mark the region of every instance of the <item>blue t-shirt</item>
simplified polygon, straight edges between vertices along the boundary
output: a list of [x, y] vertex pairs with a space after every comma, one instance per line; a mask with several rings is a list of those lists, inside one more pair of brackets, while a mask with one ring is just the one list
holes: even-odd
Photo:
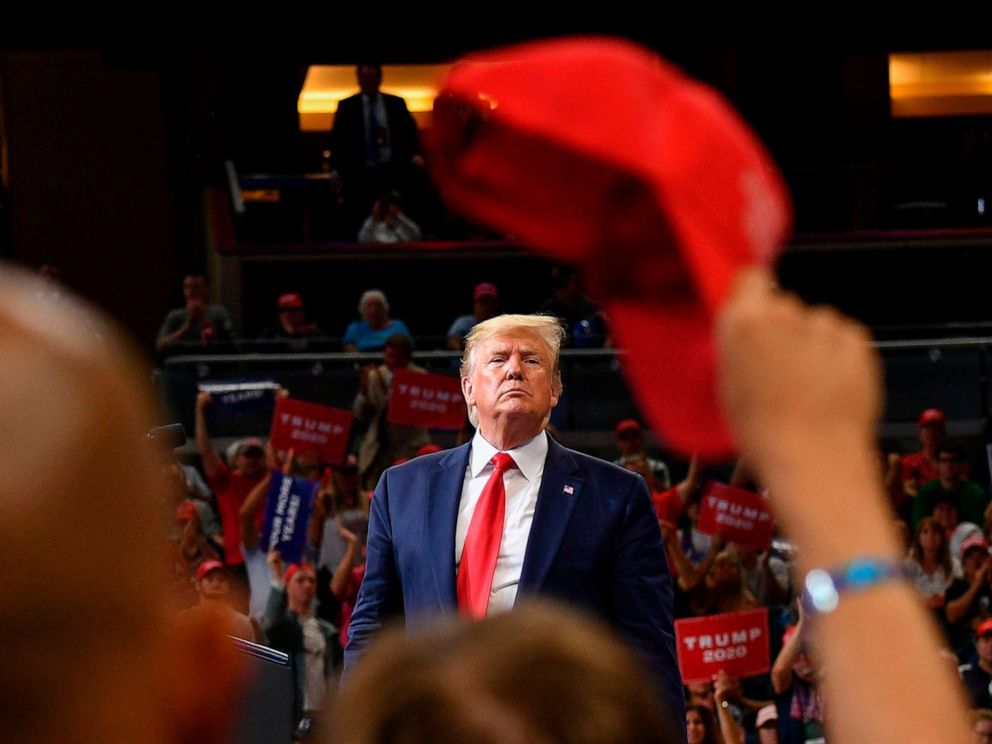
[[467, 334], [478, 322], [473, 314], [466, 314], [456, 318], [451, 325], [447, 333], [447, 338], [456, 337], [462, 342]]
[[388, 337], [397, 333], [405, 335], [412, 339], [412, 335], [403, 321], [399, 320], [391, 320], [383, 329], [377, 330], [371, 329], [366, 321], [360, 320], [349, 324], [344, 335], [343, 342], [345, 346], [353, 345], [360, 351], [373, 351], [382, 350]]

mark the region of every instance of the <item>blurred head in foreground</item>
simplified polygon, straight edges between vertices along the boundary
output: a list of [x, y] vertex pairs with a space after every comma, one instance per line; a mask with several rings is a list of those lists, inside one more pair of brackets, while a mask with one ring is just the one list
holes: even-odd
[[151, 399], [135, 357], [114, 328], [81, 303], [65, 297], [39, 297], [35, 280], [6, 265], [0, 268], [0, 473], [0, 608], [0, 634], [4, 639], [4, 662], [0, 667], [0, 727], [10, 741], [200, 742], [223, 735], [237, 688], [238, 658], [211, 615], [199, 621], [180, 621], [166, 589], [164, 554], [166, 529], [161, 516], [166, 484], [146, 433], [155, 423]]
[[511, 612], [473, 623], [455, 622], [411, 635], [397, 628], [383, 632], [344, 685], [331, 717], [333, 727], [329, 740], [336, 744], [477, 742], [483, 744], [650, 742], [678, 742], [645, 669], [605, 624], [544, 601], [520, 605]]

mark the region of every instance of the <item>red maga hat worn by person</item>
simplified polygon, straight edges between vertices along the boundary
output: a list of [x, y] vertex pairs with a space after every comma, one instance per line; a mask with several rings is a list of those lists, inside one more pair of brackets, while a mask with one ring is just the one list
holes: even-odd
[[604, 307], [611, 331], [627, 353], [622, 366], [642, 409], [674, 448], [713, 457], [730, 455], [734, 447], [717, 403], [712, 322], [741, 267], [772, 264], [790, 230], [791, 209], [786, 188], [772, 160], [744, 121], [716, 91], [690, 78], [652, 52], [628, 41], [605, 37], [576, 37], [526, 43], [467, 56], [453, 66], [435, 102], [434, 125], [427, 143], [431, 173], [451, 209], [517, 238], [548, 255], [580, 265], [591, 292]]

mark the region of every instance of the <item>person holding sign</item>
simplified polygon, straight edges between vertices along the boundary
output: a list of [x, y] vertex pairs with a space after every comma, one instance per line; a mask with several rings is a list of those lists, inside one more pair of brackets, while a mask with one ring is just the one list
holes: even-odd
[[272, 584], [262, 625], [270, 646], [288, 654], [293, 671], [294, 691], [295, 727], [306, 719], [305, 726], [309, 728], [317, 717], [329, 693], [334, 687], [334, 671], [342, 656], [336, 627], [317, 617], [311, 611], [316, 593], [316, 571], [310, 563], [294, 563], [286, 567], [278, 550], [268, 551], [267, 560], [272, 572]]
[[824, 712], [820, 681], [821, 675], [820, 666], [811, 654], [808, 641], [805, 637], [803, 617], [800, 610], [800, 623], [788, 628], [784, 634], [782, 647], [772, 667], [771, 680], [776, 695], [785, 696], [789, 701], [789, 722], [797, 730], [803, 741], [822, 740], [824, 729]]
[[[294, 457], [294, 449], [277, 453], [270, 443], [266, 448], [267, 473], [251, 491], [239, 509], [241, 550], [250, 588], [249, 614], [254, 618], [261, 618], [266, 610], [272, 586], [268, 558], [272, 550], [279, 550], [281, 559], [298, 562], [311, 551], [307, 538], [314, 530], [314, 521], [323, 518], [313, 510], [318, 483], [300, 475], [300, 461]], [[309, 457], [299, 458], [306, 462]]]
[[544, 430], [562, 390], [558, 354], [563, 334], [560, 324], [550, 316], [501, 315], [474, 326], [467, 338], [460, 383], [476, 433], [467, 445], [420, 457], [384, 472], [372, 500], [365, 575], [351, 620], [345, 666], [353, 665], [375, 631], [387, 620], [404, 612], [407, 625], [423, 623], [441, 612], [480, 618], [510, 610], [519, 599], [536, 595], [550, 595], [607, 620], [647, 661], [666, 709], [678, 720], [683, 717], [684, 695], [675, 655], [672, 615], [672, 584], [654, 511], [643, 478], [614, 465], [561, 447]]
[[256, 438], [243, 439], [234, 449], [234, 461], [230, 464], [224, 462], [214, 448], [207, 425], [206, 408], [212, 404], [213, 398], [209, 392], [200, 391], [196, 397], [195, 418], [195, 436], [205, 476], [217, 499], [223, 536], [224, 562], [230, 569], [236, 594], [242, 595], [239, 599], [239, 609], [247, 608], [247, 577], [240, 548], [240, 508], [251, 489], [266, 476], [265, 446]]
[[352, 411], [357, 420], [367, 422], [367, 427], [358, 448], [358, 465], [363, 488], [369, 490], [374, 488], [382, 472], [400, 457], [412, 457], [418, 448], [430, 441], [429, 433], [422, 427], [391, 423], [386, 420], [394, 370], [405, 369], [423, 373], [424, 369], [412, 363], [413, 346], [409, 337], [402, 333], [396, 333], [386, 338], [383, 364], [365, 366], [360, 369], [360, 388], [353, 402]]

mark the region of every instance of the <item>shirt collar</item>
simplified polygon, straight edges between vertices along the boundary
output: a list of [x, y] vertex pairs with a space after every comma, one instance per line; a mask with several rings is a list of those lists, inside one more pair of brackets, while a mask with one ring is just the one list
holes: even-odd
[[[548, 444], [546, 432], [542, 430], [539, 434], [522, 446], [506, 451], [513, 459], [520, 471], [528, 481], [533, 481], [542, 471], [548, 451]], [[482, 436], [481, 432], [477, 430], [473, 438], [472, 443], [470, 466], [472, 477], [478, 477], [490, 462], [495, 455], [499, 451]]]

